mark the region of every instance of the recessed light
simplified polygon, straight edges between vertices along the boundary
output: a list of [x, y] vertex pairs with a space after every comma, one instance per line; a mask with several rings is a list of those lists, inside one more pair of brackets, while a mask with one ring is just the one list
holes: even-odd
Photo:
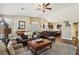
[[24, 8], [21, 8], [21, 10], [24, 10]]

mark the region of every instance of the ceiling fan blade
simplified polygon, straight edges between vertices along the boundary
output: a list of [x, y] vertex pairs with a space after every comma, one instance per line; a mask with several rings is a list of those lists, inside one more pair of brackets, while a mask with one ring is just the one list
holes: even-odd
[[40, 8], [39, 8], [35, 10], [40, 10]]
[[39, 7], [42, 7], [40, 6], [42, 5], [38, 4]]
[[48, 3], [44, 6], [46, 6], [50, 5], [50, 3]]
[[52, 8], [44, 8], [47, 9], [52, 10]]

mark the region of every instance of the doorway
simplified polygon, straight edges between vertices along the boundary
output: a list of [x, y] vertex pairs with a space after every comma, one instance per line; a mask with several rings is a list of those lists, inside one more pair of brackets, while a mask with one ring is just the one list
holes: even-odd
[[72, 25], [72, 29], [73, 35], [72, 41], [74, 45], [78, 46], [78, 22], [74, 22]]

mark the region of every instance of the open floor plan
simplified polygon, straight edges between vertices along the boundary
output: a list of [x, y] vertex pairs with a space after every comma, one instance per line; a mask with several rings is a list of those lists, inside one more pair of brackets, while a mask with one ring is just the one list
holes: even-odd
[[0, 55], [79, 55], [79, 3], [0, 3]]

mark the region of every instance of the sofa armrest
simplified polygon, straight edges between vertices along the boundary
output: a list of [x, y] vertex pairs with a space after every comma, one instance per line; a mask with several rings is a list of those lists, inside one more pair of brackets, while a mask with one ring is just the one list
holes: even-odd
[[19, 44], [13, 45], [14, 50], [15, 49], [18, 49], [23, 47], [23, 44], [21, 43]]

